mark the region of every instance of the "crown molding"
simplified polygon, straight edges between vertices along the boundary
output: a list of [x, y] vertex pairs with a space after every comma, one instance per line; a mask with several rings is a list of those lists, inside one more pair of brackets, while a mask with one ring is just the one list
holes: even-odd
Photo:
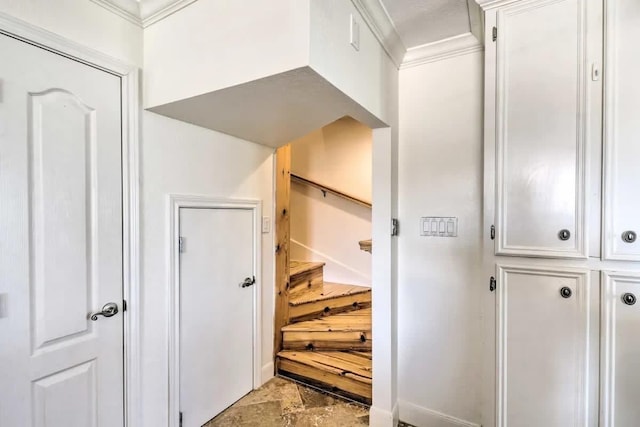
[[89, 0], [128, 21], [140, 27], [145, 28], [169, 16], [196, 1], [198, 0], [166, 0], [162, 1], [128, 0]]
[[184, 8], [189, 5], [197, 1], [198, 0], [173, 0], [164, 3], [166, 5], [159, 7], [151, 8], [147, 11], [142, 5], [142, 27], [145, 28], [162, 20]]
[[456, 36], [408, 49], [403, 59], [401, 69], [403, 69], [411, 67], [475, 52], [483, 51], [484, 48], [482, 44], [471, 32]]
[[485, 11], [501, 7], [515, 3], [516, 3], [522, 0], [475, 0], [476, 3]]
[[119, 16], [124, 19], [138, 26], [142, 26], [142, 21], [140, 17], [140, 6], [138, 1], [134, 0], [89, 0], [92, 2]]
[[405, 55], [406, 49], [387, 11], [380, 0], [351, 0], [353, 4], [360, 14], [389, 57], [398, 68], [401, 66], [403, 58]]

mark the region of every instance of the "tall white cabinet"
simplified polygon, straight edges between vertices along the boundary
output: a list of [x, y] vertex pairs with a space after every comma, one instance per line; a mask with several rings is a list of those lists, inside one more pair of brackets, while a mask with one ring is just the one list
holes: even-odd
[[605, 36], [607, 41], [606, 48], [605, 112], [604, 189], [604, 217], [603, 250], [605, 259], [618, 260], [640, 261], [640, 203], [640, 52], [640, 0], [606, 0], [606, 11]]
[[638, 427], [640, 421], [640, 274], [640, 0], [478, 0], [485, 12], [485, 220], [487, 244], [486, 261], [493, 275], [491, 289], [495, 292], [496, 374], [495, 416], [490, 424], [500, 427]]
[[495, 82], [496, 215], [497, 254], [548, 257], [587, 257], [585, 214], [586, 147], [593, 136], [589, 133], [588, 120], [590, 116], [597, 116], [598, 108], [589, 104], [587, 69], [594, 59], [589, 53], [587, 14], [590, 10], [586, 0], [565, 0], [561, 1], [522, 2], [497, 10], [491, 33], [496, 35]]

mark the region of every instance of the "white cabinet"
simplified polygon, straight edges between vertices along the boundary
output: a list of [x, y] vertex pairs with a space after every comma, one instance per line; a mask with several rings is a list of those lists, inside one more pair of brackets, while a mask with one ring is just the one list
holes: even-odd
[[640, 261], [640, 239], [629, 239], [629, 231], [640, 234], [640, 149], [640, 46], [640, 2], [636, 0], [607, 0], [607, 17], [605, 87], [605, 138], [604, 217], [603, 250], [605, 259]]
[[597, 300], [598, 295], [591, 288], [589, 271], [572, 269], [545, 269], [528, 267], [498, 266], [497, 308], [498, 330], [498, 396], [497, 427], [584, 427], [597, 425], [595, 412], [598, 406], [588, 403], [597, 392], [597, 370], [592, 355], [597, 353], [597, 324], [598, 319]]
[[591, 47], [601, 36], [601, 25], [592, 28], [590, 14], [600, 13], [597, 3], [585, 0], [554, 0], [550, 1], [523, 1], [486, 13], [487, 83], [485, 118], [486, 141], [494, 145], [486, 153], [492, 157], [487, 170], [495, 184], [496, 254], [564, 258], [586, 258], [588, 254], [587, 216], [588, 156], [590, 144], [600, 144], [600, 135], [592, 130], [591, 119], [600, 115], [600, 104], [592, 102], [591, 85], [599, 72], [600, 51]]
[[640, 296], [640, 273], [610, 273], [604, 272], [603, 276], [601, 342], [602, 353], [601, 420], [600, 427], [637, 427], [640, 419], [639, 397], [640, 393], [640, 304], [637, 300]]
[[[600, 271], [610, 269], [613, 261], [640, 261], [640, 33], [640, 0], [478, 0], [485, 12], [485, 226], [495, 225], [495, 244], [486, 246], [486, 254], [498, 264], [497, 301], [497, 368], [496, 423], [491, 420], [486, 425], [529, 427], [635, 427], [640, 425], [640, 303], [640, 264], [620, 264], [636, 273], [602, 273], [602, 286], [598, 292]], [[521, 256], [520, 266], [504, 266], [505, 256]], [[571, 261], [550, 260], [551, 267], [541, 267], [542, 261], [531, 258], [579, 258]], [[566, 299], [559, 291], [565, 287], [572, 292]], [[564, 268], [563, 263], [585, 268]]]

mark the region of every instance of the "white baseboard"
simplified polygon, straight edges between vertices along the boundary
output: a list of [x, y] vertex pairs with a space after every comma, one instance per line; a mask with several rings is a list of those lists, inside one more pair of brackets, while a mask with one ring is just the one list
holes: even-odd
[[370, 407], [369, 420], [369, 427], [395, 427], [398, 425], [399, 417], [399, 407], [397, 403], [394, 406], [392, 411], [383, 410], [374, 406]]
[[481, 427], [481, 425], [479, 424], [464, 420], [436, 411], [421, 407], [412, 403], [404, 401], [399, 401], [400, 419], [404, 422], [420, 427]]
[[268, 381], [274, 377], [274, 364], [273, 362], [269, 362], [262, 367], [261, 372], [261, 384], [256, 385], [256, 388], [264, 384]]

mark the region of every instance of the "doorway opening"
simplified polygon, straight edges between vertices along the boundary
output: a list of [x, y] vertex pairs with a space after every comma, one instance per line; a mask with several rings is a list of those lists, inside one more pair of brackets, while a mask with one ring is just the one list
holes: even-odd
[[277, 153], [276, 202], [276, 288], [275, 358], [277, 374], [332, 392], [353, 400], [370, 405], [372, 401], [372, 244], [372, 173], [373, 133], [371, 129], [350, 117], [346, 116], [279, 149]]

